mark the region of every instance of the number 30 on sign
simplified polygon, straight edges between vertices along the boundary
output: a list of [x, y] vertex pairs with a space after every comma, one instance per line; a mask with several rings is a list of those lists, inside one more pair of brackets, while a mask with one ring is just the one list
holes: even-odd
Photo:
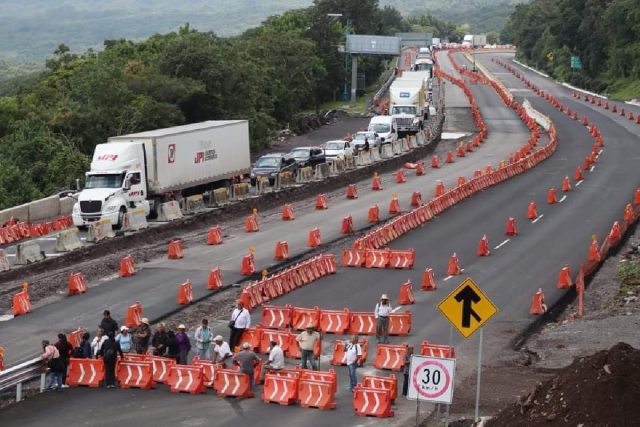
[[408, 400], [416, 400], [434, 403], [440, 403], [451, 404], [453, 395], [455, 367], [455, 359], [429, 357], [414, 355], [411, 359], [409, 377], [409, 388], [407, 396]]

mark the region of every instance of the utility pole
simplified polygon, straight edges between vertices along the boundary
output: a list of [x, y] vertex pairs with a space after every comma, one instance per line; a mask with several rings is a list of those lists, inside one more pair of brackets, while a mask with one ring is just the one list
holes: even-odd
[[343, 101], [345, 105], [348, 101], [349, 97], [348, 86], [349, 64], [349, 55], [347, 45], [348, 36], [350, 35], [351, 20], [347, 20], [346, 28], [344, 33], [345, 37], [344, 70], [344, 82], [343, 97]]

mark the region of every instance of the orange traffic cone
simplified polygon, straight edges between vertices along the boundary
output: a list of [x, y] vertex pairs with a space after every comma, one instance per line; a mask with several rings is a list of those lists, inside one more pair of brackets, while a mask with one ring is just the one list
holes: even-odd
[[582, 125], [587, 126], [588, 124], [588, 120], [586, 116], [583, 116], [582, 123]]
[[493, 171], [492, 167], [491, 165], [487, 165], [484, 171], [484, 174], [487, 175], [492, 173]]
[[625, 116], [625, 109], [623, 108], [621, 108], [620, 113], [619, 112], [620, 116]]
[[638, 188], [635, 193], [634, 197], [634, 201], [633, 204], [637, 206], [638, 205], [640, 205], [640, 188]]
[[182, 245], [181, 240], [172, 240], [169, 245], [168, 255], [168, 259], [182, 259], [183, 257]]
[[216, 227], [211, 227], [208, 232], [207, 243], [207, 245], [217, 245], [222, 244], [223, 240], [222, 233], [220, 226], [214, 226]]
[[415, 303], [413, 292], [412, 282], [409, 280], [400, 286], [400, 289], [398, 301], [398, 305], [410, 305]]
[[463, 176], [459, 176], [457, 182], [457, 186], [461, 186], [465, 184], [466, 184], [466, 178]]
[[571, 287], [572, 285], [572, 281], [570, 268], [568, 264], [565, 264], [565, 265], [560, 271], [558, 275], [557, 288], [560, 289], [566, 289]]
[[423, 278], [421, 286], [421, 290], [428, 291], [432, 291], [437, 289], [437, 285], [435, 281], [435, 276], [433, 270], [429, 268], [425, 269], [425, 270], [423, 274]]
[[585, 170], [589, 170], [591, 168], [591, 164], [590, 157], [585, 157], [583, 163], [583, 169]]
[[414, 207], [419, 207], [422, 205], [421, 194], [420, 192], [416, 191], [415, 190], [412, 194], [411, 199], [411, 206]]
[[293, 208], [291, 204], [285, 204], [283, 208], [282, 215], [282, 220], [288, 221], [289, 220], [294, 220], [295, 218]]
[[375, 223], [380, 221], [379, 214], [379, 209], [377, 205], [373, 205], [375, 206], [370, 207], [368, 213], [368, 222], [371, 223]]
[[246, 232], [255, 232], [259, 231], [259, 226], [257, 214], [257, 209], [253, 209], [253, 214], [247, 217], [245, 223], [245, 228]]
[[451, 150], [449, 150], [446, 155], [445, 163], [454, 163], [454, 161], [453, 154]]
[[207, 284], [207, 289], [210, 290], [216, 290], [220, 289], [223, 285], [222, 278], [222, 273], [220, 268], [216, 267], [210, 271]]
[[597, 159], [596, 157], [597, 153], [591, 153], [591, 156], [590, 154], [589, 159], [590, 165], [596, 164], [597, 163]]
[[577, 112], [574, 111], [573, 116], [572, 114], [572, 119], [576, 121], [577, 121], [579, 117], [578, 116]]
[[628, 116], [628, 120], [632, 120], [630, 121], [634, 120], [634, 117], [633, 112], [629, 112]]
[[323, 194], [319, 194], [316, 199], [316, 208], [317, 210], [321, 210], [328, 209], [328, 207], [325, 195]]
[[473, 179], [476, 179], [482, 176], [482, 171], [478, 169], [474, 171], [474, 174]]
[[398, 198], [397, 199], [397, 194], [394, 193], [392, 196], [392, 201], [391, 199], [389, 210], [389, 214], [392, 215], [399, 214], [401, 211]]
[[489, 256], [490, 254], [488, 239], [486, 235], [484, 235], [479, 242], [479, 244], [477, 250], [477, 256]]
[[534, 219], [538, 218], [536, 207], [536, 205], [534, 201], [531, 201], [528, 207], [527, 212], [527, 219], [534, 220]]
[[530, 314], [535, 315], [542, 315], [546, 313], [547, 309], [545, 302], [544, 296], [541, 288], [534, 294], [532, 300], [532, 304], [530, 310]]
[[403, 170], [402, 169], [398, 169], [396, 173], [396, 183], [406, 183], [406, 181]]
[[617, 105], [615, 104], [613, 104], [611, 111], [614, 113], [618, 112], [617, 111]]
[[607, 100], [604, 105], [604, 109], [607, 110], [609, 109], [609, 104]]
[[461, 270], [459, 265], [459, 261], [456, 253], [452, 253], [454, 254], [450, 257], [448, 265], [447, 274], [450, 276], [460, 275], [461, 274]]
[[504, 233], [508, 236], [515, 236], [517, 235], [516, 224], [515, 219], [512, 217], [508, 219], [506, 226], [506, 233]]
[[443, 182], [439, 180], [436, 186], [435, 193], [435, 197], [439, 197], [443, 195], [446, 191], [445, 187]]
[[574, 175], [574, 179], [577, 181], [579, 181], [583, 180], [583, 178], [582, 169], [578, 166], [575, 171]]
[[372, 185], [372, 190], [377, 191], [379, 191], [383, 189], [380, 178], [377, 172], [375, 172], [374, 175]]
[[599, 246], [597, 240], [597, 236], [593, 234], [592, 238], [592, 242], [589, 249], [589, 255], [588, 260], [591, 261], [600, 262], [601, 260], [600, 251]]
[[548, 192], [547, 203], [548, 204], [553, 204], [557, 203], [556, 192], [554, 188], [550, 188]]
[[274, 259], [280, 261], [287, 260], [289, 257], [289, 251], [288, 242], [286, 241], [279, 241], [276, 243], [275, 250]]
[[347, 190], [346, 197], [349, 199], [357, 199], [358, 197], [356, 186], [353, 184], [349, 184], [347, 188]]
[[465, 153], [463, 145], [463, 142], [461, 141], [457, 149], [456, 154], [457, 157], [465, 157]]
[[[440, 168], [438, 156], [436, 155], [435, 154], [432, 158], [431, 165], [432, 168]], [[451, 163], [450, 161], [449, 163]]]
[[136, 271], [133, 256], [129, 254], [121, 259], [120, 263], [120, 267], [119, 276], [122, 277], [130, 277], [135, 275]]
[[421, 161], [417, 163], [416, 170], [416, 176], [422, 176], [426, 174], [424, 163], [424, 162]]
[[621, 228], [618, 222], [619, 221], [615, 221], [609, 234], [609, 242], [612, 246], [620, 240], [622, 236], [621, 235]]
[[635, 219], [633, 208], [631, 204], [627, 204], [625, 207], [623, 219], [627, 222], [629, 223], [633, 223]]
[[563, 179], [562, 190], [563, 192], [567, 192], [571, 191], [572, 187], [571, 189], [570, 181], [568, 176], [565, 176], [564, 181]]
[[321, 246], [321, 236], [320, 231], [318, 228], [314, 228], [309, 232], [308, 241], [308, 246], [311, 247], [317, 247]]
[[193, 300], [193, 293], [192, 286], [190, 280], [188, 280], [181, 284], [178, 289], [177, 304], [182, 305], [189, 305]]
[[354, 232], [353, 220], [351, 215], [344, 217], [342, 222], [341, 233], [344, 234], [349, 234]]
[[465, 150], [467, 152], [473, 152], [472, 142], [470, 141], [468, 142], [467, 142]]

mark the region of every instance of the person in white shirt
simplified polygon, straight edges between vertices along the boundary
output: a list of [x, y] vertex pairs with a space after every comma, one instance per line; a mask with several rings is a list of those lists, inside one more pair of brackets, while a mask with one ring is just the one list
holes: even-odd
[[225, 365], [226, 369], [226, 360], [232, 357], [232, 354], [230, 350], [229, 344], [223, 341], [223, 336], [217, 335], [214, 339], [215, 344], [213, 350], [214, 351], [213, 356], [213, 363], [219, 363]]
[[380, 301], [375, 308], [374, 313], [376, 320], [376, 338], [378, 343], [388, 344], [388, 339], [389, 317], [392, 312], [392, 308], [389, 302], [388, 297], [385, 293], [381, 297]]
[[352, 336], [350, 341], [345, 344], [345, 351], [346, 361], [349, 373], [350, 379], [350, 384], [347, 388], [348, 391], [353, 391], [357, 384], [357, 378], [356, 371], [362, 357], [362, 350], [361, 345], [358, 343], [359, 339], [357, 335]]
[[102, 348], [102, 344], [107, 340], [107, 336], [103, 334], [105, 333], [104, 332], [102, 328], [98, 328], [97, 333], [92, 342], [91, 345], [92, 352], [93, 358], [97, 358], [98, 357], [98, 353], [101, 349]]
[[282, 370], [284, 367], [284, 353], [282, 349], [277, 342], [272, 340], [270, 343], [270, 348], [268, 360], [263, 366], [263, 371], [261, 377], [264, 382], [264, 375], [269, 372]]
[[245, 330], [251, 326], [251, 320], [249, 311], [244, 306], [244, 302], [240, 299], [237, 303], [237, 307], [233, 310], [229, 324], [229, 328], [231, 329], [229, 341], [229, 345], [232, 352], [235, 351], [235, 348], [240, 345], [240, 341]]

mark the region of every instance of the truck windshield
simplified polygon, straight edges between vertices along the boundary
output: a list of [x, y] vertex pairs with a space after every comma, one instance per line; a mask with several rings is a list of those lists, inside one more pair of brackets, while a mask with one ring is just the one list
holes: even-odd
[[115, 189], [122, 187], [123, 180], [125, 176], [123, 172], [122, 174], [96, 174], [88, 175], [86, 178], [85, 189], [111, 188]]
[[432, 64], [424, 63], [419, 63], [417, 64], [416, 65], [416, 71], [432, 71], [433, 66]]
[[394, 106], [392, 110], [392, 115], [401, 115], [399, 114], [415, 115], [416, 113], [416, 107], [412, 106]]
[[386, 124], [380, 123], [378, 124], [373, 124], [370, 126], [370, 130], [376, 133], [382, 134], [389, 133], [391, 132], [391, 128], [389, 124]]

